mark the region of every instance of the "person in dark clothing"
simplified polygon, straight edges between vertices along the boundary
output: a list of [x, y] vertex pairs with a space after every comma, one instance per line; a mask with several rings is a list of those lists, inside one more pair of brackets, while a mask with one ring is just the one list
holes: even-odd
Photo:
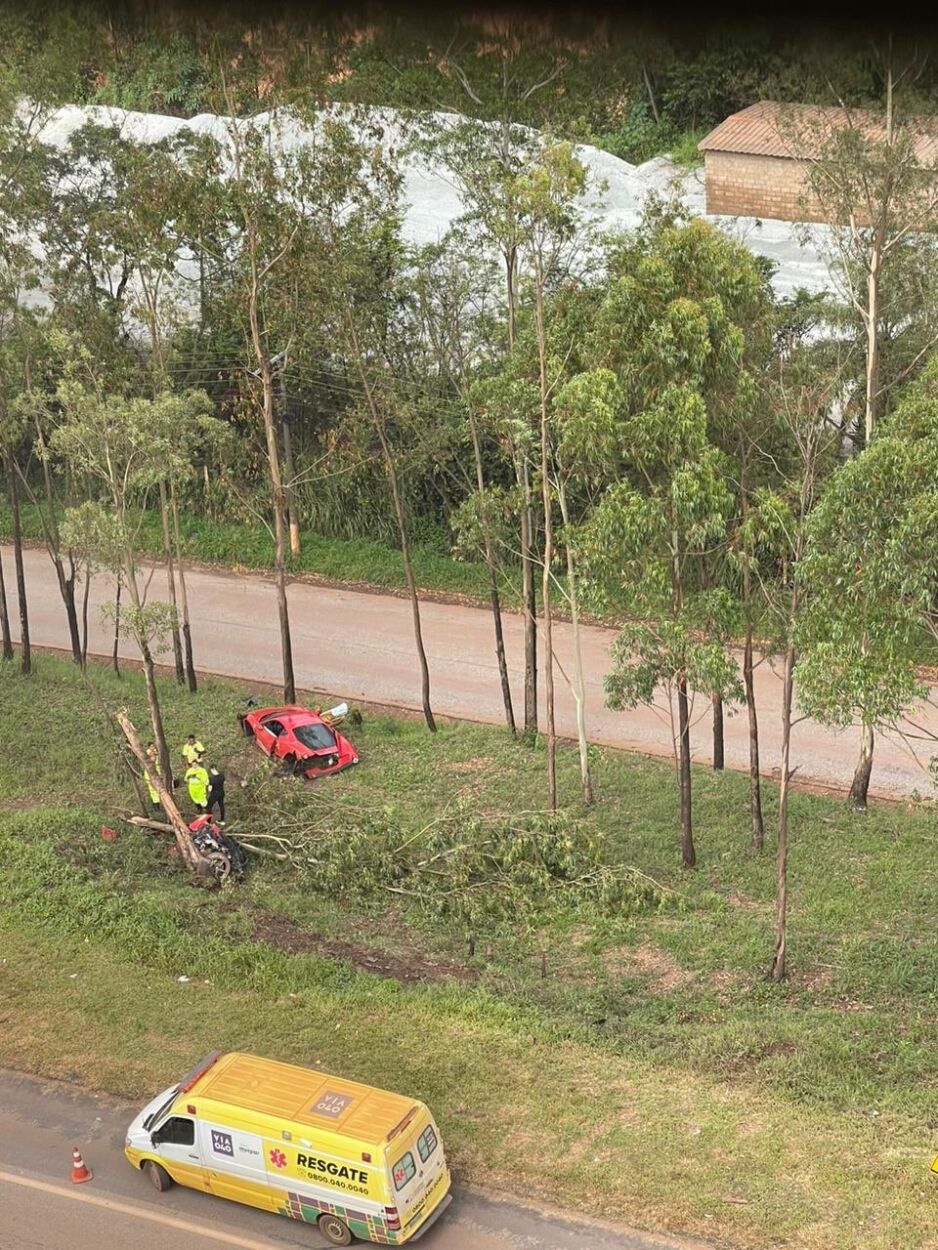
[[213, 766], [209, 771], [209, 788], [206, 812], [211, 816], [217, 805], [219, 812], [219, 824], [225, 825], [225, 802], [224, 791], [225, 775]]

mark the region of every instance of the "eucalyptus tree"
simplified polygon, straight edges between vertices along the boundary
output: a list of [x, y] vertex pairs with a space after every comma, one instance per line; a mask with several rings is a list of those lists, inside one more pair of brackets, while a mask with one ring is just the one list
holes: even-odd
[[[156, 142], [138, 142], [112, 127], [89, 121], [70, 136], [68, 144], [52, 158], [56, 171], [41, 239], [47, 259], [50, 293], [56, 305], [55, 320], [67, 320], [69, 302], [96, 309], [115, 339], [105, 350], [121, 359], [123, 371], [140, 375], [139, 384], [156, 394], [170, 386], [174, 341], [181, 327], [193, 321], [194, 305], [190, 239], [199, 235], [205, 209], [213, 207], [209, 189], [218, 164], [214, 143], [205, 137], [181, 133]], [[172, 624], [171, 632], [177, 679], [197, 689], [182, 555], [174, 538], [171, 516], [176, 507], [175, 482], [163, 482], [158, 495]], [[181, 634], [177, 606], [177, 577], [182, 611]]]
[[[838, 100], [838, 106], [820, 110], [791, 105], [782, 112], [781, 130], [808, 160], [805, 196], [806, 215], [829, 223], [825, 238], [832, 266], [859, 327], [864, 361], [860, 385], [862, 418], [858, 442], [868, 443], [886, 407], [890, 388], [909, 374], [938, 340], [934, 270], [935, 242], [922, 232], [935, 231], [938, 190], [933, 171], [938, 123], [923, 114], [913, 84], [921, 69], [917, 52], [900, 66], [891, 40], [879, 48], [885, 102], [882, 113], [855, 110]], [[911, 356], [896, 341], [902, 337], [921, 340], [916, 328], [927, 310], [930, 324], [924, 342], [919, 341]], [[883, 348], [891, 343], [899, 367], [891, 373], [883, 370]], [[911, 306], [905, 297], [911, 276], [919, 298]]]
[[612, 707], [652, 703], [661, 684], [677, 698], [677, 725], [675, 734], [683, 863], [691, 868], [696, 860], [692, 822], [690, 716], [690, 692], [736, 700], [744, 694], [728, 642], [741, 625], [737, 601], [722, 587], [703, 589], [698, 574], [700, 562], [727, 545], [737, 504], [733, 489], [733, 463], [724, 445], [724, 424], [732, 412], [744, 407], [749, 386], [746, 369], [748, 323], [729, 295], [748, 283], [757, 297], [763, 278], [731, 250], [724, 252], [707, 223], [682, 224], [666, 216], [651, 217], [642, 229], [613, 248], [608, 259], [608, 278], [590, 336], [587, 377], [577, 385], [596, 397], [581, 407], [577, 439], [602, 468], [608, 483], [580, 530], [579, 541], [594, 603], [630, 617], [618, 638], [606, 690]]
[[806, 551], [811, 516], [824, 480], [838, 461], [840, 433], [832, 412], [843, 380], [826, 353], [807, 343], [797, 343], [778, 357], [764, 399], [776, 413], [789, 438], [788, 453], [783, 462], [780, 482], [759, 488], [753, 495], [751, 512], [747, 518], [747, 542], [751, 550], [760, 549], [775, 566], [775, 577], [762, 579], [767, 611], [783, 647], [782, 697], [782, 736], [776, 860], [775, 934], [770, 976], [779, 982], [787, 977], [788, 886], [790, 759], [795, 674], [799, 661], [799, 626], [810, 589], [802, 567]]
[[[521, 202], [521, 182], [528, 164], [537, 158], [537, 136], [511, 122], [512, 112], [507, 97], [500, 122], [494, 125], [467, 120], [436, 129], [427, 145], [428, 152], [445, 163], [459, 190], [463, 205], [462, 224], [474, 233], [481, 247], [495, 250], [503, 270], [503, 300], [506, 354], [515, 347], [519, 302], [519, 279], [522, 248], [530, 239], [530, 225]], [[525, 630], [524, 723], [526, 732], [536, 732], [538, 723], [537, 668], [536, 522], [531, 459], [509, 430], [512, 463], [521, 498], [519, 512], [519, 545]]]
[[[825, 724], [844, 726], [859, 718], [867, 740], [878, 727], [918, 736], [912, 726], [900, 727], [912, 704], [927, 696], [927, 687], [916, 672], [924, 638], [938, 638], [938, 619], [934, 590], [935, 555], [938, 543], [938, 362], [936, 357], [904, 392], [877, 429], [868, 448], [833, 473], [810, 518], [802, 572], [806, 597], [797, 632], [802, 657], [799, 668], [799, 702], [808, 714]], [[864, 756], [865, 770], [850, 792], [855, 806], [865, 807], [872, 751]]]
[[429, 371], [439, 375], [463, 406], [472, 449], [474, 480], [468, 483], [470, 492], [451, 518], [458, 549], [464, 546], [476, 556], [480, 552], [486, 567], [496, 653], [506, 724], [512, 736], [517, 730], [505, 647], [500, 587], [500, 554], [508, 545], [498, 537], [506, 528], [497, 521], [505, 499], [503, 474], [499, 472], [504, 433], [488, 417], [485, 398], [486, 385], [497, 368], [498, 311], [492, 308], [493, 260], [477, 253], [459, 228], [453, 228], [439, 245], [422, 249], [414, 277], [413, 291], [418, 320], [416, 340], [426, 343], [431, 358]]
[[[890, 404], [894, 389], [914, 377], [938, 344], [938, 284], [935, 279], [938, 256], [938, 182], [934, 174], [934, 154], [938, 145], [938, 121], [923, 114], [910, 87], [917, 68], [914, 58], [898, 69], [890, 46], [882, 52], [886, 107], [880, 116], [841, 107], [818, 114], [790, 108], [787, 125], [810, 155], [806, 190], [829, 223], [827, 237], [831, 263], [845, 301], [847, 329], [854, 328], [863, 362], [856, 390], [862, 398], [862, 415], [854, 440], [857, 448], [869, 445]], [[866, 805], [875, 742], [873, 721], [861, 715], [859, 754], [851, 786], [851, 799], [860, 809]]]
[[[124, 628], [135, 638], [143, 663], [151, 724], [164, 780], [172, 777], [171, 760], [165, 737], [155, 676], [154, 653], [163, 647], [170, 620], [165, 604], [148, 602], [146, 587], [141, 585], [137, 554], [140, 528], [146, 504], [168, 472], [180, 480], [191, 468], [196, 447], [208, 447], [222, 439], [221, 423], [211, 415], [213, 405], [204, 392], [190, 391], [180, 395], [166, 390], [151, 399], [111, 391], [86, 348], [63, 343], [67, 356], [62, 378], [51, 401], [60, 411], [60, 419], [49, 439], [49, 454], [59, 463], [66, 462], [85, 475], [95, 488], [91, 500], [66, 512], [70, 539], [119, 574], [131, 600], [123, 613]], [[181, 427], [188, 431], [185, 439], [178, 437]]]
[[[37, 260], [28, 242], [43, 201], [45, 166], [41, 149], [37, 148], [36, 137], [43, 120], [43, 106], [27, 104], [18, 108], [16, 101], [3, 98], [3, 78], [0, 74], [0, 457], [4, 471], [13, 532], [14, 564], [20, 620], [22, 670], [29, 673], [31, 662], [27, 596], [23, 563], [18, 481], [24, 431], [12, 407], [28, 375], [28, 362], [22, 351], [32, 314], [24, 305], [39, 284]], [[8, 620], [4, 586], [2, 618]], [[3, 641], [5, 655], [9, 647], [8, 629]]]
[[[753, 625], [758, 608], [757, 572], [746, 522], [755, 488], [774, 482], [787, 437], [764, 393], [765, 377], [778, 348], [779, 323], [782, 315], [771, 292], [768, 264], [721, 232], [692, 225], [687, 217], [663, 205], [647, 214], [656, 242], [658, 260], [669, 286], [709, 309], [713, 347], [705, 365], [708, 436], [727, 458], [727, 480], [734, 497], [733, 515], [724, 541], [700, 559], [700, 588], [726, 586], [740, 601], [743, 644], [742, 675], [749, 730], [750, 809], [753, 847], [760, 850], [763, 838], [758, 721], [754, 675]], [[720, 690], [711, 691], [714, 767], [722, 766], [724, 706]], [[714, 620], [715, 638], [722, 630]]]
[[229, 124], [230, 168], [216, 183], [219, 211], [228, 228], [225, 256], [228, 290], [235, 304], [246, 347], [253, 366], [248, 375], [259, 383], [259, 403], [271, 493], [272, 525], [285, 702], [295, 702], [296, 693], [286, 580], [286, 501], [277, 410], [275, 360], [277, 353], [271, 341], [271, 313], [290, 270], [304, 260], [298, 245], [303, 219], [298, 201], [302, 198], [302, 182], [310, 167], [304, 156], [278, 158], [272, 149], [278, 133], [272, 118], [267, 129], [233, 120]]
[[421, 701], [426, 727], [433, 733], [437, 728], [431, 702], [429, 667], [424, 640], [418, 589], [411, 556], [407, 517], [402, 494], [399, 443], [404, 432], [427, 420], [427, 412], [402, 383], [400, 361], [405, 352], [410, 318], [400, 316], [411, 300], [411, 258], [400, 237], [400, 175], [374, 150], [369, 160], [360, 142], [346, 133], [347, 149], [354, 175], [344, 203], [332, 214], [327, 265], [331, 324], [361, 398], [358, 407], [371, 426], [385, 471], [411, 605], [415, 645], [420, 673]]
[[[516, 191], [521, 212], [529, 225], [522, 256], [526, 263], [521, 275], [532, 284], [537, 372], [539, 465], [543, 524], [542, 613], [545, 649], [544, 667], [547, 728], [547, 771], [549, 807], [557, 808], [554, 670], [551, 593], [552, 565], [554, 557], [553, 496], [551, 485], [552, 440], [551, 421], [552, 397], [566, 369], [567, 360], [553, 358], [549, 352], [545, 304], [550, 283], [564, 279], [569, 246], [578, 233], [578, 207], [586, 187], [586, 171], [568, 143], [546, 144], [517, 180]], [[584, 796], [590, 796], [588, 772], [584, 778]]]
[[[614, 709], [654, 703], [659, 685], [677, 696], [678, 724], [676, 735], [682, 859], [685, 869], [695, 867], [691, 785], [690, 692], [739, 697], [739, 683], [735, 665], [725, 646], [711, 637], [715, 621], [727, 635], [735, 618], [733, 602], [724, 590], [697, 591], [688, 576], [696, 559], [725, 537], [733, 503], [722, 455], [707, 439], [706, 407], [698, 385], [688, 380], [667, 383], [657, 395], [652, 392], [629, 396], [629, 386], [623, 388], [621, 407], [616, 405], [613, 435], [625, 464], [620, 480], [608, 486], [583, 527], [580, 540], [595, 604], [625, 611], [632, 619], [621, 628], [613, 648], [613, 669], [605, 681], [609, 705]], [[698, 329], [688, 321], [682, 326], [671, 324], [679, 335], [695, 336]]]

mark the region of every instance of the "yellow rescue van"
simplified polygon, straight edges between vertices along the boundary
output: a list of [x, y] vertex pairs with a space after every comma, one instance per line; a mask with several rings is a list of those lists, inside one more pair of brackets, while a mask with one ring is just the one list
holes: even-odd
[[245, 1054], [212, 1052], [181, 1081], [154, 1098], [129, 1125], [124, 1152], [132, 1165], [146, 1173], [159, 1192], [176, 1183], [318, 1225], [323, 1236], [334, 1245], [348, 1245], [355, 1238], [386, 1245], [401, 1245], [419, 1238], [450, 1204], [450, 1176], [436, 1124], [423, 1102], [317, 1071]]

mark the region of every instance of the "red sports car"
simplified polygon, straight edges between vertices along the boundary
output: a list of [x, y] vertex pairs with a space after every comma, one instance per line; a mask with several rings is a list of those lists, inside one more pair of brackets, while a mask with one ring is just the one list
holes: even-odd
[[296, 704], [258, 709], [238, 716], [245, 735], [253, 736], [266, 753], [283, 761], [295, 773], [311, 779], [327, 774], [336, 773], [359, 762], [358, 753], [351, 742], [323, 719], [321, 714]]

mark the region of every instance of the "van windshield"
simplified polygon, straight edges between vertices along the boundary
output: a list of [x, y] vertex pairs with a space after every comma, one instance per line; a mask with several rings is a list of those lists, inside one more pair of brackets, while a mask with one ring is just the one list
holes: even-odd
[[177, 1085], [167, 1099], [144, 1123], [144, 1128], [151, 1131], [168, 1112], [175, 1102], [179, 1092], [179, 1088]]

